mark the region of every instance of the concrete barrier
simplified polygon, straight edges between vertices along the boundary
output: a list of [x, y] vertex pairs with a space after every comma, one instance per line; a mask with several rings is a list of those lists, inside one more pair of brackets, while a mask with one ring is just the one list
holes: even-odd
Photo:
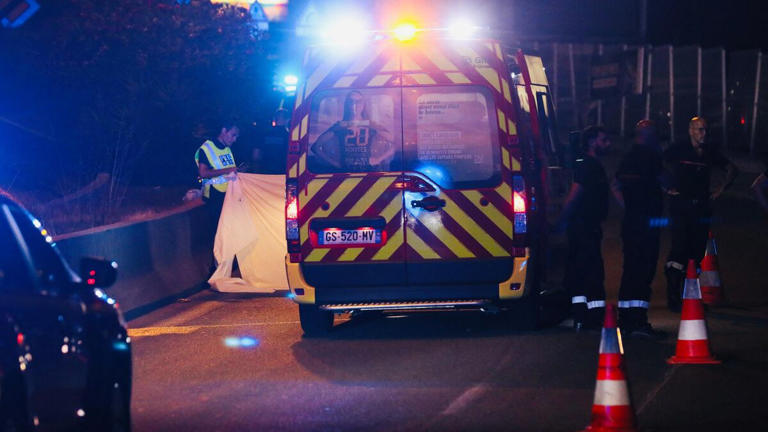
[[194, 293], [204, 288], [212, 254], [210, 242], [210, 228], [207, 223], [207, 212], [199, 202], [148, 220], [136, 223], [112, 225], [57, 237], [56, 242], [62, 254], [76, 271], [79, 267], [80, 257], [95, 256], [113, 260], [118, 263], [118, 278], [116, 284], [107, 290], [108, 294], [118, 301], [126, 318], [130, 320], [157, 308]]

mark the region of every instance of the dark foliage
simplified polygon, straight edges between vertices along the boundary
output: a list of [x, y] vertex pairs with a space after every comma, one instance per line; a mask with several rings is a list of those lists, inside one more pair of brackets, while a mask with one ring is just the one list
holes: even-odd
[[183, 6], [165, 0], [60, 0], [45, 2], [39, 14], [17, 30], [0, 30], [0, 140], [4, 163], [0, 181], [0, 187], [13, 191], [36, 190], [39, 196], [63, 197], [93, 182], [99, 172], [110, 174], [98, 202], [89, 204], [106, 220], [122, 204], [129, 186], [194, 184], [195, 176], [193, 154], [203, 135], [212, 133], [221, 119], [235, 116], [244, 122], [251, 122], [272, 82], [258, 39], [253, 33], [247, 10], [195, 1]]

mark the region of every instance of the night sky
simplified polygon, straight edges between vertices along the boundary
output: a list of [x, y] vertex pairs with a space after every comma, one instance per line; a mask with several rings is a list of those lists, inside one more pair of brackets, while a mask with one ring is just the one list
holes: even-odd
[[756, 0], [725, 2], [726, 1], [662, 0], [648, 0], [648, 42], [655, 44], [666, 44], [670, 43], [675, 45], [700, 44], [704, 46], [724, 46], [730, 49], [759, 48], [768, 48], [768, 32], [765, 27], [768, 22], [768, 2]]

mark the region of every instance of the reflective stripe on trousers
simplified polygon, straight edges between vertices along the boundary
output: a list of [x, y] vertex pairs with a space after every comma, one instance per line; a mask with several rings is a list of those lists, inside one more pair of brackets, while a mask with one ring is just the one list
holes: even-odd
[[649, 309], [649, 302], [642, 300], [621, 300], [617, 303], [619, 308], [640, 308]]
[[586, 296], [574, 296], [572, 299], [572, 304], [585, 303], [588, 309], [600, 308], [604, 308], [606, 303], [604, 300], [600, 300], [588, 301]]

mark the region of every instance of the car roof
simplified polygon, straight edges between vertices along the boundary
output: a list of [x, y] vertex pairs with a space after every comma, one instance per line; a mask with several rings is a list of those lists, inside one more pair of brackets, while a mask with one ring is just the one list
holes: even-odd
[[17, 200], [11, 195], [7, 192], [1, 189], [0, 190], [0, 204], [8, 204], [17, 206], [22, 207], [18, 200]]

